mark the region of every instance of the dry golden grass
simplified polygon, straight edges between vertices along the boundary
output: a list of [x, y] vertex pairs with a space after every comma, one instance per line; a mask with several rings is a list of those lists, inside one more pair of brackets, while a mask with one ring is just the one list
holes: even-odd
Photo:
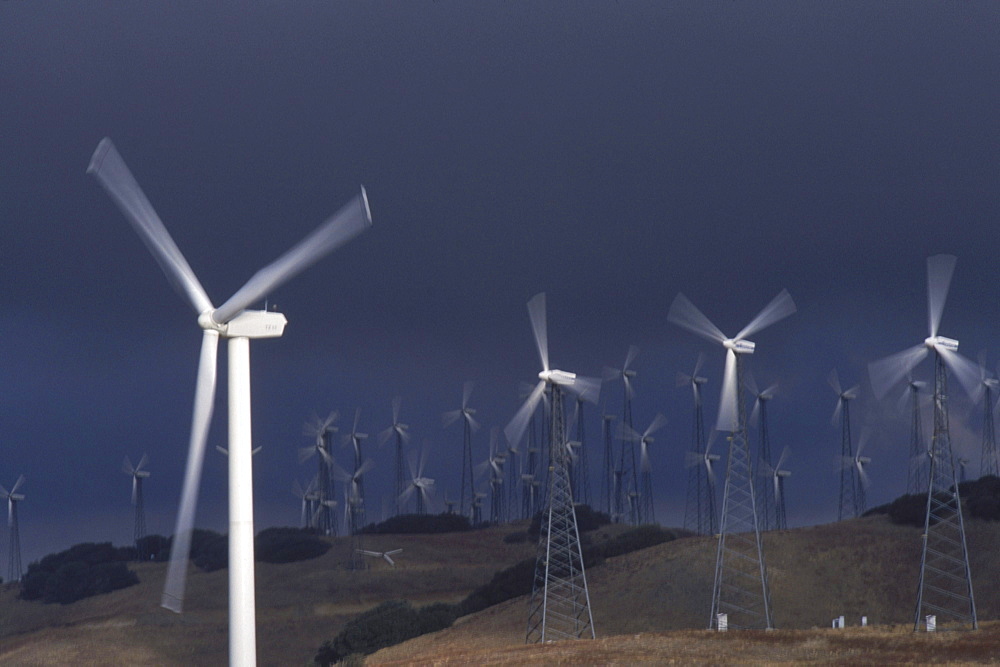
[[[910, 662], [1000, 662], [1000, 627], [988, 622], [980, 633], [911, 633], [921, 531], [889, 524], [882, 516], [765, 535], [777, 632], [706, 632], [716, 543], [713, 538], [687, 538], [612, 559], [587, 573], [598, 640], [524, 647], [527, 600], [519, 598], [459, 620], [452, 628], [384, 650], [368, 658], [370, 663], [467, 664], [542, 663], [581, 664], [783, 662], [891, 663]], [[404, 598], [418, 605], [434, 601], [457, 601], [505, 567], [534, 553], [533, 544], [505, 544], [501, 537], [524, 526], [447, 535], [370, 536], [367, 546], [378, 551], [403, 547], [396, 570], [373, 558], [370, 571], [358, 573], [344, 570], [349, 541], [339, 538], [330, 553], [316, 560], [286, 565], [257, 565], [258, 653], [261, 665], [301, 665], [309, 663], [321, 642], [334, 636], [349, 618], [387, 599]], [[227, 573], [191, 571], [185, 614], [178, 616], [158, 607], [165, 566], [147, 563], [136, 567], [140, 585], [66, 606], [20, 602], [13, 587], [0, 591], [0, 665], [53, 664], [217, 665], [227, 662]], [[1000, 619], [1000, 583], [993, 560], [1000, 547], [1000, 525], [971, 521], [967, 527], [980, 619]], [[832, 631], [830, 619], [843, 613], [852, 627], [864, 613], [874, 627]]]

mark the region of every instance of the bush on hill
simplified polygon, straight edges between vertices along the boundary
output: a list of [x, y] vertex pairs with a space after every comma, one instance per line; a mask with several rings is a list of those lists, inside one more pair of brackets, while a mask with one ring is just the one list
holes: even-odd
[[455, 618], [452, 605], [437, 603], [416, 610], [407, 602], [399, 600], [385, 602], [351, 620], [334, 639], [323, 643], [314, 659], [317, 664], [326, 666], [355, 654], [369, 655], [382, 648], [400, 643], [414, 637], [439, 630], [451, 625]]
[[138, 544], [139, 550], [144, 556], [144, 560], [149, 560], [155, 562], [165, 562], [169, 560], [170, 546], [170, 539], [164, 536], [155, 534], [153, 535], [148, 535], [140, 539]]
[[[579, 504], [574, 507], [576, 516], [577, 528], [580, 533], [584, 533], [601, 527], [611, 523], [610, 517], [606, 514], [593, 509], [589, 505]], [[542, 516], [543, 512], [538, 512], [534, 516], [528, 529], [528, 538], [533, 541], [538, 541], [540, 533]]]
[[201, 529], [195, 529], [192, 534], [190, 557], [194, 565], [207, 572], [219, 570], [228, 567], [228, 540], [227, 536], [213, 531]]
[[363, 528], [361, 532], [367, 534], [422, 534], [445, 533], [469, 531], [472, 527], [467, 517], [451, 513], [442, 513], [437, 515], [427, 514], [421, 515], [411, 514], [392, 517], [378, 524], [371, 524]]
[[41, 600], [46, 603], [68, 604], [84, 598], [120, 589], [138, 583], [138, 577], [126, 567], [126, 562], [134, 556], [134, 548], [115, 548], [109, 543], [86, 543], [76, 545], [65, 551], [48, 555], [38, 562], [30, 564], [22, 582], [20, 597], [26, 600]]
[[255, 537], [255, 560], [270, 563], [290, 563], [315, 558], [324, 554], [331, 548], [330, 543], [319, 538], [314, 532], [307, 529], [293, 528], [269, 528], [262, 531]]

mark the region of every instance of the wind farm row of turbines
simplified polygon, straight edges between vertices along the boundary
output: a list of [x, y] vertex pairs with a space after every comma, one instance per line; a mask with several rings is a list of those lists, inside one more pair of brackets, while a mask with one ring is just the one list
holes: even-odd
[[[186, 470], [162, 603], [168, 610], [182, 611], [190, 544], [205, 448], [214, 402], [218, 339], [227, 339], [229, 358], [229, 635], [231, 664], [248, 665], [256, 662], [250, 412], [249, 340], [281, 337], [287, 320], [280, 313], [249, 309], [279, 286], [371, 225], [371, 214], [364, 190], [300, 243], [259, 272], [216, 309], [110, 140], [100, 142], [88, 169], [112, 197], [168, 277], [195, 309], [203, 333]], [[796, 311], [790, 295], [784, 290], [735, 336], [727, 336], [683, 295], [675, 297], [668, 320], [726, 350], [716, 431], [726, 434], [728, 453], [714, 455], [703, 422], [699, 365], [688, 377], [695, 396], [691, 476], [705, 475], [694, 498], [715, 497], [714, 470], [725, 455], [725, 474], [716, 527], [710, 500], [697, 512], [700, 531], [717, 535], [718, 545], [709, 627], [772, 628], [774, 624], [761, 531], [772, 520], [763, 498], [773, 501], [774, 527], [782, 526], [786, 454], [770, 466], [768, 444], [758, 443], [757, 460], [764, 452], [768, 465], [756, 464], [751, 452], [745, 387], [752, 386], [745, 360], [757, 350], [750, 338]], [[526, 432], [530, 434], [524, 458], [538, 457], [521, 475], [522, 505], [542, 511], [542, 528], [526, 631], [527, 642], [595, 636], [574, 505], [588, 493], [581, 440], [573, 440], [566, 414], [598, 399], [601, 380], [550, 367], [544, 292], [528, 301], [528, 314], [540, 362], [538, 380], [503, 431], [508, 445], [501, 455], [498, 434], [486, 465], [496, 483], [491, 489], [491, 519], [499, 520], [514, 484], [504, 486], [506, 457], [517, 457]], [[924, 614], [935, 614], [945, 621], [977, 627], [948, 421], [947, 383], [949, 370], [971, 394], [985, 383], [977, 366], [957, 353], [958, 341], [937, 334], [955, 258], [937, 256], [928, 260], [929, 336], [917, 346], [869, 366], [872, 387], [878, 399], [907, 378], [922, 358], [934, 353], [934, 430], [926, 452], [928, 505], [915, 628]], [[640, 433], [631, 417], [631, 350], [622, 368], [607, 375], [623, 382], [624, 410], [617, 430], [602, 414], [605, 443], [617, 432], [621, 447], [606, 444], [601, 459], [601, 499], [617, 521], [655, 522], [649, 447], [663, 419], [658, 417]], [[364, 481], [373, 464], [364, 455], [357, 411], [350, 436], [354, 461], [349, 471], [336, 466], [328, 445], [333, 419], [318, 420], [309, 428], [320, 467], [315, 482], [299, 489], [309, 517], [334, 516], [336, 494], [325, 477], [345, 484], [348, 528], [355, 532], [364, 522]], [[425, 509], [433, 483], [416, 458], [408, 488], [401, 460], [405, 432], [396, 406], [389, 439], [395, 438], [396, 511], [401, 511], [409, 493]], [[454, 422], [463, 421], [463, 439], [458, 510], [475, 518], [477, 494], [471, 444], [475, 421], [467, 388]], [[847, 435], [840, 454], [849, 478], [864, 480], [868, 459], [852, 447], [848, 406], [853, 390], [838, 389], [839, 379], [834, 385]], [[754, 408], [765, 436], [767, 404], [773, 391], [756, 392]], [[533, 421], [543, 432], [532, 452]], [[533, 483], [541, 470], [545, 474], [536, 493]]]

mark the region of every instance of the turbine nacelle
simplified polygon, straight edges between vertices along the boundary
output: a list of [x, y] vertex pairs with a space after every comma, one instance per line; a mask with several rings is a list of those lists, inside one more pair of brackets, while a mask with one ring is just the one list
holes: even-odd
[[755, 343], [742, 339], [726, 339], [722, 341], [724, 347], [738, 354], [753, 354], [755, 349]]
[[547, 370], [539, 372], [538, 376], [540, 380], [544, 381], [550, 384], [555, 384], [567, 386], [574, 386], [576, 379], [576, 374], [559, 370]]
[[205, 330], [213, 330], [228, 338], [244, 337], [253, 339], [268, 338], [277, 338], [282, 336], [287, 320], [283, 314], [269, 311], [245, 310], [226, 323], [220, 324], [214, 320], [214, 310], [209, 310], [202, 313], [198, 319], [199, 326]]
[[924, 344], [927, 348], [938, 350], [943, 350], [957, 353], [959, 344], [957, 340], [941, 336], [932, 336], [925, 339]]

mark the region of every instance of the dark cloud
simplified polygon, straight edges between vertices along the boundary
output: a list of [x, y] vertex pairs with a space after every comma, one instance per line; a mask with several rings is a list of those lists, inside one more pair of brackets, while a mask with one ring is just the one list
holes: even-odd
[[[785, 286], [800, 306], [797, 315], [759, 334], [752, 366], [762, 384], [781, 383], [771, 411], [773, 448], [792, 447], [789, 515], [793, 523], [835, 518], [837, 487], [831, 464], [840, 442], [824, 377], [835, 364], [847, 383], [862, 382], [869, 361], [920, 341], [925, 334], [924, 260], [938, 251], [960, 256], [943, 327], [971, 357], [985, 347], [993, 360], [999, 295], [992, 281], [1000, 144], [995, 128], [1000, 62], [995, 4], [881, 3], [877, 5], [776, 3], [439, 3], [153, 4], [0, 2], [0, 189], [3, 381], [0, 397], [0, 483], [27, 474], [21, 534], [26, 560], [83, 539], [130, 539], [129, 480], [118, 470], [122, 456], [150, 452], [150, 529], [169, 533], [184, 459], [199, 337], [193, 312], [169, 285], [112, 203], [84, 170], [100, 137], [111, 136], [217, 305], [366, 184], [376, 225], [270, 297], [290, 320], [285, 338], [252, 345], [257, 502], [260, 525], [298, 521], [290, 482], [312, 472], [295, 461], [309, 413], [362, 406], [363, 425], [373, 434], [389, 423], [391, 396], [400, 395], [416, 442], [434, 444], [427, 472], [445, 489], [457, 485], [459, 432], [441, 429], [440, 412], [457, 407], [465, 379], [478, 380], [473, 398], [486, 426], [503, 426], [517, 405], [517, 385], [538, 371], [524, 304], [536, 291], [548, 291], [551, 354], [556, 365], [591, 375], [622, 361], [629, 343], [639, 344], [636, 421], [645, 424], [659, 411], [671, 419], [652, 458], [661, 481], [659, 519], [681, 522], [690, 408], [673, 377], [706, 352], [711, 413], [722, 372], [722, 352], [667, 323], [666, 312], [681, 290], [726, 332], [735, 332]], [[888, 500], [901, 490], [908, 436], [905, 422], [883, 424], [874, 447], [872, 502]], [[200, 514], [206, 526], [225, 527], [225, 462], [210, 450]], [[374, 451], [373, 493], [388, 492], [388, 455]], [[224, 389], [218, 404], [212, 444], [225, 440]], [[960, 431], [975, 440], [977, 410]], [[475, 458], [485, 458], [487, 435], [479, 434]], [[587, 430], [598, 448], [596, 409]]]

